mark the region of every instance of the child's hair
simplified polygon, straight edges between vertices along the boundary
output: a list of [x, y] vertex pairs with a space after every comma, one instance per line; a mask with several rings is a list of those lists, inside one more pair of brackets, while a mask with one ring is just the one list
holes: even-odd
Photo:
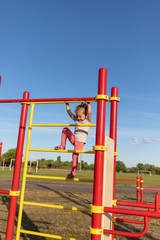
[[75, 112], [76, 112], [81, 109], [83, 109], [85, 114], [85, 116], [87, 116], [88, 110], [88, 105], [86, 103], [82, 103], [76, 107]]

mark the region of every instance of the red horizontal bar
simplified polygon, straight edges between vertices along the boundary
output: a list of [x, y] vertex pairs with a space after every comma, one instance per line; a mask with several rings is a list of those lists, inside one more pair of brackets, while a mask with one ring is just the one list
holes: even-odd
[[[74, 101], [72, 102], [77, 101], [94, 101], [95, 99], [95, 97], [86, 97], [84, 98], [52, 98], [36, 99], [26, 99], [25, 102], [45, 102], [58, 101], [56, 102], [61, 101]], [[24, 102], [24, 99], [12, 99], [8, 100], [0, 100], [0, 103], [13, 103]]]
[[147, 217], [160, 218], [160, 212], [147, 211], [137, 210], [130, 209], [118, 208], [108, 207], [104, 207], [104, 212], [111, 213], [115, 213], [119, 214], [128, 215], [140, 216]]
[[130, 181], [137, 182], [139, 180], [127, 179], [116, 179], [116, 181]]
[[149, 220], [146, 216], [144, 221], [145, 221], [144, 229], [139, 233], [124, 232], [122, 231], [109, 230], [105, 229], [104, 230], [103, 232], [106, 234], [120, 235], [123, 236], [138, 238], [142, 236], [147, 232], [148, 228], [148, 222]]
[[127, 219], [120, 218], [116, 218], [116, 222], [123, 222], [127, 223], [140, 224], [144, 224], [144, 221], [135, 220]]
[[11, 191], [7, 190], [0, 190], [0, 194], [8, 194], [9, 196], [9, 192]]
[[145, 188], [143, 187], [144, 190], [153, 190], [160, 191], [160, 189], [158, 188]]
[[121, 206], [128, 206], [133, 207], [146, 208], [149, 209], [147, 208], [155, 209], [155, 205], [153, 204], [140, 203], [134, 202], [120, 201], [117, 200], [116, 203], [116, 205]]

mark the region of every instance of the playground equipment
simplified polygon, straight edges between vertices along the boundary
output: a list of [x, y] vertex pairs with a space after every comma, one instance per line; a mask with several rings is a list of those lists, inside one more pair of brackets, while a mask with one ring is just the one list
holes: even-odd
[[[99, 71], [99, 77], [98, 94], [96, 97], [76, 98], [29, 99], [29, 93], [24, 91], [23, 99], [11, 100], [0, 100], [0, 103], [14, 102], [22, 104], [22, 107], [17, 147], [12, 187], [11, 191], [5, 190], [0, 190], [0, 193], [11, 195], [6, 235], [6, 240], [13, 240], [13, 233], [14, 223], [17, 201], [17, 197], [21, 195], [19, 213], [17, 228], [16, 240], [19, 240], [21, 232], [23, 233], [51, 238], [61, 239], [76, 240], [73, 238], [69, 238], [52, 235], [51, 234], [39, 233], [21, 229], [21, 225], [23, 205], [39, 206], [78, 211], [88, 211], [92, 213], [92, 225], [90, 229], [91, 236], [91, 240], [110, 240], [115, 235], [119, 235], [131, 237], [139, 237], [143, 235], [147, 232], [149, 221], [151, 217], [160, 218], [159, 207], [159, 194], [157, 193], [155, 197], [155, 204], [146, 204], [137, 202], [117, 201], [115, 199], [115, 182], [116, 156], [119, 154], [116, 152], [117, 130], [117, 112], [119, 99], [118, 96], [118, 88], [112, 87], [110, 99], [106, 94], [107, 82], [107, 69], [101, 68]], [[65, 207], [61, 206], [29, 202], [24, 202], [25, 186], [27, 178], [52, 179], [75, 181], [85, 181], [87, 180], [75, 178], [70, 180], [66, 178], [31, 175], [27, 174], [29, 151], [53, 152], [57, 151], [65, 153], [71, 152], [95, 154], [94, 186], [93, 193], [93, 203], [90, 210]], [[49, 149], [40, 149], [30, 148], [30, 143], [32, 128], [35, 127], [39, 127], [76, 126], [76, 124], [37, 124], [33, 123], [33, 118], [34, 108], [36, 104], [56, 103], [75, 102], [85, 102], [83, 101], [97, 102], [97, 120], [96, 124], [84, 124], [87, 126], [96, 127], [96, 141], [92, 151], [57, 150]], [[114, 231], [114, 221], [128, 222], [129, 223], [143, 224], [144, 228], [142, 232], [138, 233], [133, 233], [121, 231]], [[21, 194], [19, 193], [19, 184], [23, 149], [28, 107], [30, 104], [31, 106], [27, 142], [25, 158], [24, 169]], [[110, 138], [105, 138], [105, 123], [106, 103], [108, 100], [111, 104], [110, 127]], [[140, 221], [121, 218], [115, 218], [115, 213], [136, 216], [144, 216], [144, 221]], [[135, 210], [135, 207], [147, 209], [149, 211]], [[137, 190], [139, 187], [139, 180], [137, 180]], [[116, 206], [125, 206], [125, 208], [119, 208]], [[134, 208], [132, 209], [126, 209], [127, 206]]]
[[1, 160], [2, 148], [2, 144], [4, 143], [0, 142], [0, 162]]

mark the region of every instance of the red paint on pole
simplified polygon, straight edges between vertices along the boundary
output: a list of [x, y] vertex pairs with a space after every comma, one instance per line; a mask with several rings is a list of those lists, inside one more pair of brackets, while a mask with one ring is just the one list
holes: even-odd
[[139, 176], [137, 176], [137, 203], [139, 203], [139, 191], [140, 193], [139, 186]]
[[0, 143], [0, 162], [1, 160], [2, 148], [3, 143], [1, 141]]
[[[118, 102], [116, 100], [112, 100], [111, 103], [110, 120], [110, 139], [111, 137], [114, 141], [114, 152], [116, 152], [117, 146], [117, 120], [118, 106]], [[113, 174], [113, 200], [115, 200], [115, 187], [116, 171], [116, 156], [114, 156]], [[116, 87], [112, 87], [111, 92], [111, 97], [118, 97], [118, 88]], [[114, 228], [114, 223], [112, 223], [112, 231]], [[114, 235], [112, 235], [112, 239], [114, 239]], [[112, 214], [112, 217], [114, 217], [114, 214]]]
[[[95, 151], [95, 162], [94, 179], [93, 200], [93, 205], [96, 206], [102, 206], [103, 183], [103, 178], [104, 158], [104, 151]], [[98, 100], [97, 107], [97, 114], [96, 135], [96, 145], [99, 145], [104, 146], [105, 144], [105, 125], [106, 105], [106, 101], [102, 99], [103, 100]], [[102, 67], [99, 71], [98, 95], [106, 95], [107, 81], [107, 69]], [[92, 228], [95, 229], [101, 229], [102, 219], [102, 214], [97, 214], [93, 213], [92, 216]], [[100, 240], [102, 235], [98, 235], [92, 234], [91, 237], [92, 240]]]
[[140, 189], [141, 191], [140, 190], [141, 194], [141, 203], [143, 203], [143, 177], [141, 177], [140, 180]]
[[1, 75], [0, 77], [0, 86], [1, 84]]
[[[20, 122], [19, 129], [19, 133], [18, 138], [16, 155], [15, 162], [13, 178], [12, 185], [12, 191], [18, 191], [19, 189], [19, 184], [21, 168], [22, 158], [24, 141], [26, 124], [27, 118], [28, 106], [27, 104], [23, 104], [22, 106]], [[6, 240], [12, 240], [13, 238], [13, 234], [15, 218], [17, 203], [17, 196], [11, 196], [10, 200], [10, 204], [8, 216], [7, 230], [6, 233]], [[29, 92], [24, 92], [23, 97], [23, 101], [28, 100], [29, 98]]]

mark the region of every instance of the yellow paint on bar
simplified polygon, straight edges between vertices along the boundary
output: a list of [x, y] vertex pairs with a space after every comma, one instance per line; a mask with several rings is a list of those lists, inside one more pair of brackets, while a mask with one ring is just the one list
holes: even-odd
[[66, 181], [66, 180], [70, 181], [74, 181], [87, 182], [93, 182], [93, 180], [91, 179], [86, 179], [72, 178], [72, 179], [65, 177], [56, 177], [48, 176], [34, 175], [26, 175], [26, 178], [32, 178], [41, 179], [56, 180], [61, 180]]
[[68, 207], [57, 205], [46, 204], [40, 203], [30, 202], [24, 201], [23, 204], [26, 205], [34, 206], [45, 207], [59, 209], [69, 210], [76, 211], [87, 212], [91, 212], [91, 210], [89, 209], [85, 209], [73, 207]]
[[91, 127], [96, 127], [96, 124], [32, 124], [32, 127], [68, 127], [68, 126], [72, 127], [76, 126]]
[[29, 104], [34, 104], [32, 103], [37, 104], [50, 104], [65, 103], [75, 103], [78, 102], [76, 103], [89, 102], [96, 102], [96, 100], [91, 100], [85, 101], [83, 100], [79, 101], [81, 100], [77, 101], [79, 100], [75, 101], [77, 100], [73, 101], [75, 100], [71, 101], [50, 101], [36, 102], [26, 102]]
[[84, 153], [93, 154], [96, 152], [92, 151], [78, 150], [61, 150], [47, 149], [42, 149], [30, 148], [29, 151], [45, 152], [57, 152], [72, 153]]
[[57, 239], [66, 240], [77, 240], [74, 238], [68, 238], [55, 235], [54, 235], [43, 233], [36, 232], [32, 231], [24, 230], [20, 230], [20, 233], [23, 233], [33, 235], [45, 237]]

